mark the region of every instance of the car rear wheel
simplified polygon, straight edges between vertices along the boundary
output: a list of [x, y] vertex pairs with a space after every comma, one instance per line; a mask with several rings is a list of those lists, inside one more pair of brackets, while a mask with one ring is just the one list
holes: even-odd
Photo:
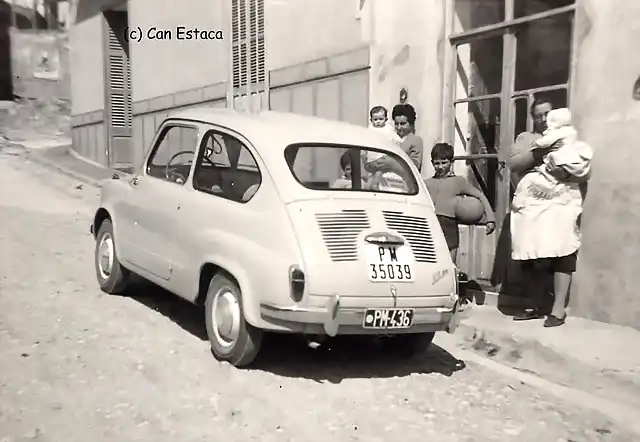
[[115, 240], [112, 222], [108, 219], [103, 221], [96, 237], [96, 244], [94, 256], [96, 274], [101, 290], [109, 294], [119, 294], [123, 292], [129, 284], [130, 278], [130, 272], [121, 265], [118, 259], [115, 247]]
[[205, 303], [206, 325], [207, 332], [213, 354], [217, 360], [228, 362], [237, 367], [244, 367], [249, 365], [255, 360], [262, 345], [263, 331], [252, 326], [245, 321], [240, 289], [234, 281], [226, 275], [218, 274], [213, 277], [209, 286]]
[[392, 352], [406, 358], [411, 358], [419, 354], [427, 351], [435, 336], [435, 332], [427, 332], [429, 333], [402, 334], [385, 337], [383, 339], [383, 345]]

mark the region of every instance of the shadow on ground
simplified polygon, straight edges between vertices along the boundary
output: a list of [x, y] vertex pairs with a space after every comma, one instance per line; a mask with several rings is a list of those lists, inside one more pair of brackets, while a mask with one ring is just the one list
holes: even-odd
[[[319, 382], [340, 383], [343, 379], [364, 378], [379, 378], [402, 377], [417, 374], [437, 373], [446, 376], [450, 376], [466, 367], [466, 364], [435, 344], [431, 345], [428, 350], [408, 360], [395, 352], [389, 352], [376, 338], [370, 337], [346, 336], [333, 339], [315, 349], [310, 347], [303, 335], [267, 334], [264, 339], [262, 351], [251, 369], [263, 371], [286, 377], [310, 379]], [[200, 340], [207, 341], [203, 308], [194, 305], [160, 288], [147, 283], [138, 283], [128, 292], [126, 296], [165, 316], [181, 328]]]
[[208, 340], [204, 320], [204, 315], [203, 308], [186, 301], [163, 289], [150, 283], [142, 281], [135, 281], [135, 284], [123, 295], [129, 298], [136, 301], [161, 314], [186, 331], [197, 338], [204, 341]]
[[317, 382], [327, 382], [338, 384], [344, 379], [405, 377], [411, 375], [437, 373], [448, 377], [465, 368], [465, 363], [433, 343], [427, 351], [408, 359], [388, 350], [376, 338], [370, 337], [347, 336], [335, 338], [316, 349], [310, 348], [302, 337], [293, 335], [268, 335], [265, 350], [256, 364], [255, 369], [286, 377], [311, 379]]

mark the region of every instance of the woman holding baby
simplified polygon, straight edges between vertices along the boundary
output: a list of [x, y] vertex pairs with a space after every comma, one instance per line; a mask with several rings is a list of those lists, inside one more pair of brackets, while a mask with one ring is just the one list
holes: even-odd
[[544, 318], [543, 305], [545, 290], [545, 274], [550, 271], [554, 274], [554, 304], [544, 323], [544, 327], [554, 327], [564, 324], [566, 317], [565, 308], [572, 276], [576, 269], [577, 253], [581, 243], [579, 221], [582, 211], [583, 194], [580, 183], [586, 183], [590, 175], [590, 166], [593, 153], [589, 145], [577, 139], [577, 133], [572, 124], [570, 111], [565, 108], [553, 110], [549, 100], [536, 99], [530, 108], [534, 121], [534, 133], [527, 132], [518, 136], [510, 154], [509, 168], [520, 177], [513, 199], [511, 211], [511, 229], [512, 259], [521, 262], [528, 280], [527, 285], [534, 303], [534, 308], [513, 319], [520, 320]]

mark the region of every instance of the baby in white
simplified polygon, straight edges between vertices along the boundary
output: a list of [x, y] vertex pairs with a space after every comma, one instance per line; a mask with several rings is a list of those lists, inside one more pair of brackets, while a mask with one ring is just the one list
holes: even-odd
[[[397, 174], [393, 172], [384, 172], [381, 170], [385, 155], [384, 153], [370, 150], [363, 154], [363, 159], [365, 166], [365, 170], [371, 173], [369, 184], [372, 189], [385, 190], [391, 191], [404, 187], [404, 180]], [[382, 106], [374, 106], [370, 111], [370, 121], [369, 128], [378, 132], [399, 146], [401, 139], [393, 127], [389, 122], [387, 109]]]
[[561, 190], [562, 183], [548, 170], [550, 165], [558, 166], [574, 177], [583, 177], [589, 175], [593, 152], [592, 148], [586, 143], [577, 140], [577, 130], [572, 126], [572, 119], [570, 110], [566, 108], [559, 108], [549, 112], [547, 116], [547, 129], [541, 138], [536, 141], [534, 148], [549, 148], [553, 149], [543, 158], [543, 164], [537, 167], [539, 175], [532, 177], [529, 189], [535, 194], [542, 197], [549, 197]]
[[382, 106], [374, 106], [370, 111], [370, 119], [369, 128], [378, 132], [390, 140], [397, 144], [399, 144], [401, 140], [398, 134], [397, 134], [393, 125], [388, 119], [388, 112], [386, 108]]

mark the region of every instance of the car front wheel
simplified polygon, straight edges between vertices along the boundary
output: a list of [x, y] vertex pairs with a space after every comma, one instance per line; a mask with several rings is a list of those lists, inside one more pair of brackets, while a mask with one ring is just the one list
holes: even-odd
[[130, 272], [121, 265], [118, 259], [115, 247], [114, 231], [112, 223], [108, 218], [102, 222], [96, 238], [96, 244], [94, 256], [96, 274], [101, 290], [109, 294], [120, 294], [127, 288], [130, 278]]
[[237, 367], [244, 367], [250, 365], [256, 358], [262, 344], [263, 331], [252, 326], [245, 321], [240, 289], [234, 281], [226, 275], [218, 274], [213, 277], [208, 288], [205, 304], [206, 326], [208, 337], [210, 341], [213, 355], [219, 360], [228, 362]]

